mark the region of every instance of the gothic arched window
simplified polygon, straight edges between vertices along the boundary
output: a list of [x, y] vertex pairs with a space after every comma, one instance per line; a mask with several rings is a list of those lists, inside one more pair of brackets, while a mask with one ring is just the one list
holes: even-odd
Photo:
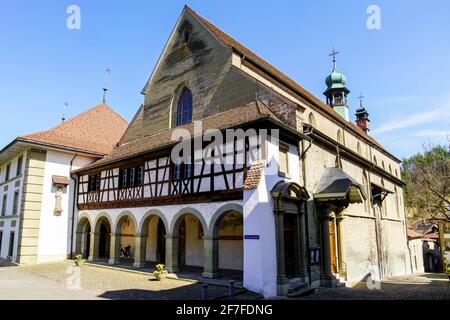
[[309, 123], [312, 127], [316, 127], [316, 123], [315, 118], [312, 112], [309, 115], [308, 119]]
[[337, 141], [342, 144], [343, 143], [342, 139], [342, 135], [341, 130], [338, 130], [337, 135]]
[[184, 88], [181, 94], [178, 102], [176, 124], [177, 126], [189, 123], [192, 121], [192, 95], [191, 91], [187, 88]]

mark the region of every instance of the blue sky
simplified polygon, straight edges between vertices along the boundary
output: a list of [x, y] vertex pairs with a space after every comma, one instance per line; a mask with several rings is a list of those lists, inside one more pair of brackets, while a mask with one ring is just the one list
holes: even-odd
[[[321, 99], [325, 88], [324, 79], [331, 70], [331, 59], [327, 56], [334, 46], [339, 52], [337, 66], [348, 78], [352, 121], [360, 91], [365, 95], [365, 105], [370, 114], [373, 136], [397, 157], [406, 157], [422, 150], [424, 142], [443, 143], [450, 132], [450, 0], [420, 1], [413, 0], [397, 1], [362, 0], [342, 1], [214, 1], [210, 0], [184, 1], [100, 1], [88, 0], [54, 1], [50, 0], [32, 1], [17, 0], [0, 2], [0, 107], [2, 118], [0, 129], [0, 146], [4, 146], [18, 135], [46, 129], [60, 122], [65, 102], [69, 103], [67, 116], [73, 116], [101, 102], [106, 66], [111, 69], [108, 103], [129, 121], [144, 100], [141, 92], [185, 3], [212, 22], [287, 74]], [[70, 30], [66, 28], [67, 7], [74, 4], [81, 8], [81, 30]], [[370, 30], [366, 27], [367, 7], [374, 4], [381, 8], [381, 30]]]

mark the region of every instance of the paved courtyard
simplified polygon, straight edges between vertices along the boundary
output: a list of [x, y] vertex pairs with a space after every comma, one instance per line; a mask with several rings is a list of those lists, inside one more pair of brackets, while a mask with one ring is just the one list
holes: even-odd
[[[86, 265], [81, 268], [75, 268], [72, 261], [62, 262], [29, 266], [20, 266], [0, 267], [0, 282], [2, 289], [7, 286], [7, 290], [0, 290], [0, 299], [69, 299], [120, 299], [137, 300], [146, 299], [169, 300], [202, 300], [202, 283], [175, 279], [167, 279], [163, 281], [156, 281], [152, 275], [135, 273]], [[209, 285], [208, 290], [208, 299], [226, 299], [228, 294], [228, 287]], [[259, 296], [249, 293], [242, 295], [237, 295], [237, 299], [253, 299]], [[243, 290], [235, 289], [238, 293]]]
[[369, 289], [366, 283], [361, 283], [352, 288], [341, 287], [332, 289], [324, 288], [320, 288], [313, 294], [298, 298], [306, 300], [450, 300], [450, 282], [445, 274], [427, 273], [427, 274], [415, 275], [404, 277], [400, 277], [384, 280], [380, 284], [379, 289]]
[[[134, 273], [88, 265], [81, 268], [74, 268], [71, 261], [31, 266], [6, 266], [0, 267], [0, 300], [18, 299], [33, 300], [37, 299], [50, 300], [56, 300], [65, 299], [69, 300], [112, 299], [131, 299], [135, 300], [146, 299], [169, 300], [202, 300], [202, 283], [175, 279], [167, 279], [162, 282], [157, 281], [149, 274]], [[368, 289], [364, 282], [352, 288], [343, 287], [334, 289], [318, 288], [315, 293], [295, 298], [303, 300], [411, 300], [450, 300], [450, 283], [444, 274], [425, 274], [419, 275], [382, 280], [380, 289]], [[208, 294], [209, 299], [227, 299], [228, 287], [209, 285]], [[236, 299], [258, 299], [262, 297], [250, 292], [243, 292], [238, 289]]]

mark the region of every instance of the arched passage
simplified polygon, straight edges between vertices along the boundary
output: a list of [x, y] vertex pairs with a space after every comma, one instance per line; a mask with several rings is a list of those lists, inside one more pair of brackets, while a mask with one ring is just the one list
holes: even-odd
[[111, 226], [112, 224], [110, 218], [105, 214], [101, 214], [97, 219], [95, 223], [94, 232], [94, 244], [92, 260], [105, 260], [110, 258], [111, 233], [112, 228]]
[[113, 247], [113, 251], [111, 251], [110, 263], [112, 264], [120, 262], [124, 263], [128, 262], [132, 263], [134, 259], [135, 246], [136, 230], [136, 220], [131, 212], [123, 212], [118, 216], [112, 236], [111, 242]]
[[80, 217], [77, 225], [76, 236], [76, 255], [81, 254], [84, 259], [88, 259], [92, 255], [91, 248], [91, 222], [87, 216]]
[[215, 243], [213, 246], [213, 270], [218, 273], [218, 277], [222, 276], [242, 278], [243, 266], [243, 216], [241, 212], [234, 210], [219, 210], [218, 214], [214, 216], [211, 222], [212, 234], [212, 238]]
[[166, 264], [166, 244], [167, 222], [164, 216], [160, 211], [153, 210], [145, 214], [138, 229], [139, 239], [137, 238], [136, 244], [135, 267], [143, 267], [147, 264], [154, 265], [159, 263]]
[[172, 238], [171, 267], [172, 271], [178, 271], [178, 270], [198, 273], [203, 272], [205, 263], [204, 257], [205, 249], [204, 237], [206, 228], [206, 224], [201, 214], [197, 210], [187, 208], [180, 211], [174, 218], [172, 230]]

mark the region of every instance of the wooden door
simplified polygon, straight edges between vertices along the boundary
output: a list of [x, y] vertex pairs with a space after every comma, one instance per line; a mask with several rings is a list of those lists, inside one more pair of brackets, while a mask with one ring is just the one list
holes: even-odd
[[331, 272], [333, 273], [337, 273], [336, 249], [335, 234], [335, 225], [334, 220], [330, 220], [329, 223], [329, 236], [330, 246], [331, 266]]
[[179, 266], [182, 267], [186, 265], [186, 225], [185, 220], [184, 218], [180, 225], [179, 236]]
[[285, 265], [285, 275], [289, 278], [295, 277], [295, 266], [296, 234], [296, 215], [292, 214], [286, 214], [283, 216], [284, 234], [284, 243]]

